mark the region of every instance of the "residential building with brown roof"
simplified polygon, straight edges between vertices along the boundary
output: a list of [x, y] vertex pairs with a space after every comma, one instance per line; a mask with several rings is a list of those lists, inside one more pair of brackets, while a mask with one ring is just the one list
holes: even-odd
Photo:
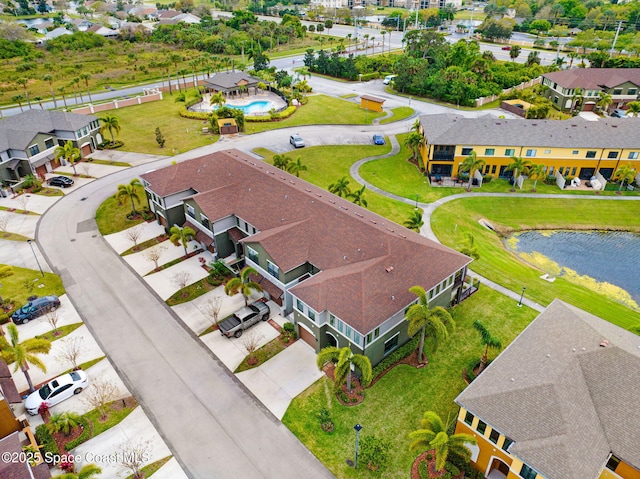
[[301, 337], [317, 351], [328, 345], [343, 347], [349, 345], [353, 351], [367, 355], [374, 365], [409, 339], [403, 313], [417, 298], [407, 289], [420, 284], [427, 292], [432, 305], [448, 306], [459, 296], [470, 258], [425, 238], [397, 224], [285, 172], [236, 150], [228, 150], [141, 175], [151, 208], [165, 227], [188, 222], [200, 233], [210, 238], [210, 249], [228, 264], [251, 265], [258, 271], [264, 288], [293, 320]]
[[640, 410], [637, 405], [640, 388], [640, 337], [580, 309], [556, 299], [455, 399], [461, 407], [455, 431], [471, 434], [477, 438], [478, 445], [472, 447], [472, 459], [476, 467], [489, 478], [528, 479], [636, 479], [640, 476]]
[[588, 111], [594, 110], [599, 99], [601, 91], [612, 96], [612, 103], [607, 108], [610, 112], [614, 109], [625, 109], [627, 103], [638, 100], [640, 92], [640, 68], [619, 69], [597, 68], [579, 68], [546, 73], [542, 75], [542, 84], [549, 87], [545, 94], [552, 102], [556, 108], [562, 111], [574, 109]]

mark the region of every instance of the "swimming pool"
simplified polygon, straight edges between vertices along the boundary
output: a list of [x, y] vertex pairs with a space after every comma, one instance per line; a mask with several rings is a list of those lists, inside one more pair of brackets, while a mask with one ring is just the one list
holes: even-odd
[[245, 115], [249, 115], [259, 113], [265, 113], [269, 111], [276, 106], [270, 101], [266, 101], [254, 101], [247, 105], [240, 106], [236, 105], [226, 104], [223, 106], [231, 108], [239, 109], [243, 111]]

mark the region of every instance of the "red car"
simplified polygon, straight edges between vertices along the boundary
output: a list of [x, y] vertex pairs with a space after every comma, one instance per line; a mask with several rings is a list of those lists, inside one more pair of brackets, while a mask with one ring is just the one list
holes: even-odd
[[502, 50], [509, 51], [511, 50], [511, 46], [504, 46], [503, 45]]

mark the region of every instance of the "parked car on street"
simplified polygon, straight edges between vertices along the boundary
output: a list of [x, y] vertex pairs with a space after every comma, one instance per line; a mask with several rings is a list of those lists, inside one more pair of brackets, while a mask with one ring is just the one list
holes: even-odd
[[89, 382], [86, 372], [78, 370], [67, 374], [57, 377], [29, 395], [25, 401], [25, 408], [30, 415], [36, 415], [42, 403], [46, 403], [50, 407], [51, 407], [79, 393], [88, 386]]
[[305, 146], [304, 140], [297, 134], [293, 134], [295, 135], [291, 135], [289, 140], [290, 144], [296, 148], [301, 148]]
[[611, 114], [610, 116], [612, 117], [619, 118], [627, 118], [626, 111], [621, 109], [615, 109]]
[[385, 145], [385, 140], [383, 136], [379, 134], [374, 134], [373, 137], [373, 143], [376, 145]]
[[72, 186], [74, 183], [73, 179], [70, 178], [65, 176], [57, 176], [52, 178], [48, 180], [48, 182], [50, 186], [55, 186], [65, 188]]
[[229, 337], [233, 336], [238, 338], [242, 335], [243, 331], [254, 325], [260, 320], [265, 321], [269, 319], [270, 311], [266, 303], [262, 302], [256, 302], [242, 308], [230, 317], [219, 323], [219, 329], [222, 335]]
[[54, 295], [37, 298], [29, 302], [13, 313], [11, 317], [12, 321], [16, 324], [25, 324], [39, 316], [47, 312], [54, 310], [60, 306], [60, 299], [55, 295]]
[[385, 77], [383, 81], [383, 84], [388, 85], [396, 78], [396, 75], [389, 75]]
[[510, 51], [511, 50], [511, 46], [504, 46], [503, 45], [502, 50], [506, 51]]

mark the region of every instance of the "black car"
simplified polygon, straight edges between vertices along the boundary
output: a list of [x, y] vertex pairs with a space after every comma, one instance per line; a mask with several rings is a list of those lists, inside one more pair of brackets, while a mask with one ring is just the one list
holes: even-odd
[[54, 186], [65, 188], [72, 186], [75, 182], [70, 178], [66, 176], [57, 176], [52, 178], [48, 181], [49, 185]]
[[47, 312], [54, 310], [60, 306], [60, 300], [55, 294], [34, 299], [23, 306], [14, 313], [11, 318], [15, 324], [26, 324], [31, 320]]

